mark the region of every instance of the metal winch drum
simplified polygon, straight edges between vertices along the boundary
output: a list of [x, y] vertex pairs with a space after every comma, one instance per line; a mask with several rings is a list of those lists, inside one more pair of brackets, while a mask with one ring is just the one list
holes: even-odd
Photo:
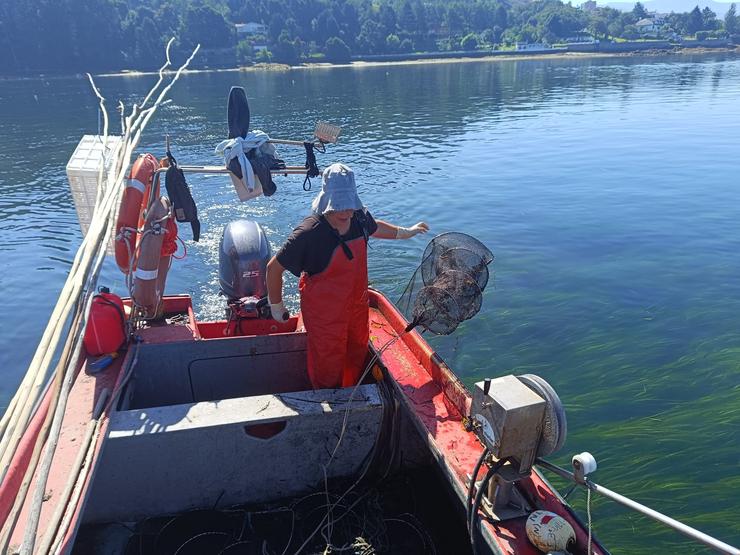
[[494, 456], [498, 459], [508, 458], [517, 462], [519, 474], [528, 474], [536, 458], [550, 455], [563, 446], [567, 433], [567, 423], [564, 408], [556, 392], [544, 379], [531, 373], [519, 376], [509, 375], [476, 383], [473, 392], [473, 400], [471, 408], [471, 417], [477, 428], [479, 437]]

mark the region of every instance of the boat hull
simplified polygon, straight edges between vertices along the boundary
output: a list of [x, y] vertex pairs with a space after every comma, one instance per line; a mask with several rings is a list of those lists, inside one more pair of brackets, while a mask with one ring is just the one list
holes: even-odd
[[[181, 316], [140, 331], [141, 345], [131, 345], [125, 358], [95, 376], [83, 368], [74, 384], [47, 490], [61, 491], [79, 456], [81, 439], [95, 402], [106, 391], [122, 390], [116, 405], [105, 408], [89, 470], [77, 479], [79, 495], [70, 502], [52, 494], [42, 508], [40, 530], [46, 530], [56, 508], [63, 503], [70, 518], [61, 543], [62, 552], [71, 552], [78, 527], [84, 522], [127, 521], [197, 508], [263, 502], [297, 495], [321, 486], [325, 463], [338, 439], [348, 429], [328, 474], [334, 479], [354, 476], [372, 450], [385, 416], [377, 385], [371, 383], [352, 389], [311, 391], [305, 376], [305, 333], [296, 317], [283, 324], [267, 320], [235, 322], [197, 322], [187, 295], [164, 298], [164, 311]], [[460, 515], [464, 514], [470, 475], [484, 447], [463, 424], [472, 400], [464, 385], [417, 332], [403, 333], [407, 322], [391, 302], [377, 291], [370, 290], [370, 342], [399, 410], [406, 460], [432, 460], [452, 494]], [[515, 486], [531, 508], [558, 513], [574, 527], [578, 540], [574, 553], [586, 552], [587, 531], [547, 481], [535, 470]], [[496, 522], [481, 518], [481, 544], [490, 554], [539, 554], [526, 538], [525, 515]], [[0, 493], [6, 511], [17, 490], [17, 479], [3, 481]], [[13, 477], [22, 474], [29, 456], [26, 449], [15, 456]], [[24, 507], [10, 545], [19, 545], [28, 508]], [[29, 444], [38, 430], [31, 426], [24, 441]], [[41, 404], [35, 418], [42, 418], [49, 404]], [[136, 362], [132, 381], [127, 371]], [[605, 553], [597, 545], [593, 553]]]

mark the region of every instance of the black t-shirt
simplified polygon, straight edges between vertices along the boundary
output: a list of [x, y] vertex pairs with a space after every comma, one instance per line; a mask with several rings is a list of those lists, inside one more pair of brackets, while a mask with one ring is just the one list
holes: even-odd
[[340, 246], [342, 242], [348, 242], [354, 239], [368, 237], [377, 231], [378, 226], [371, 214], [364, 209], [353, 214], [348, 232], [340, 237], [337, 231], [333, 229], [324, 217], [313, 215], [307, 216], [294, 230], [276, 256], [279, 264], [298, 277], [304, 271], [309, 275], [314, 275], [322, 272], [328, 267], [335, 249]]

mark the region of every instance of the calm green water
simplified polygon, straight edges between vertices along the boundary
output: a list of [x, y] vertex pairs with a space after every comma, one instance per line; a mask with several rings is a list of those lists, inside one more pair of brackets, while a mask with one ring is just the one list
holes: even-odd
[[[451, 336], [433, 343], [468, 385], [485, 376], [532, 372], [545, 377], [560, 394], [568, 414], [570, 437], [556, 460], [567, 465], [571, 455], [587, 449], [600, 461], [595, 480], [734, 544], [740, 544], [740, 278], [739, 158], [740, 148], [740, 59], [718, 57], [527, 61], [291, 71], [284, 73], [227, 73], [186, 75], [148, 128], [141, 147], [161, 155], [164, 132], [174, 136], [174, 153], [182, 163], [218, 163], [212, 149], [225, 135], [225, 98], [231, 85], [244, 85], [250, 97], [254, 126], [282, 138], [307, 138], [319, 118], [343, 125], [342, 140], [318, 161], [323, 165], [340, 160], [355, 168], [362, 197], [377, 217], [408, 225], [423, 218], [435, 232], [460, 231], [475, 235], [495, 252], [495, 276], [486, 290], [482, 312]], [[83, 78], [0, 81], [0, 226], [5, 269], [0, 275], [0, 321], [6, 333], [0, 338], [0, 405], [7, 403], [25, 371], [81, 238], [63, 168], [81, 135], [97, 130], [96, 104]], [[221, 318], [223, 306], [217, 286], [218, 238], [224, 223], [239, 217], [258, 218], [276, 248], [306, 212], [314, 193], [304, 193], [299, 178], [279, 178], [277, 195], [240, 205], [225, 177], [190, 179], [203, 223], [201, 243], [188, 242], [188, 258], [173, 265], [167, 291], [191, 293], [200, 318]], [[595, 533], [616, 553], [699, 553], [703, 550], [601, 498], [593, 501]], [[372, 283], [396, 299], [411, 275], [427, 241], [417, 238], [409, 242], [372, 242], [370, 269]], [[101, 77], [96, 80], [112, 106], [120, 98], [129, 106], [155, 82], [153, 77]], [[110, 260], [100, 281], [123, 293], [123, 279]], [[284, 157], [302, 164], [302, 154], [283, 149]], [[585, 494], [578, 492], [571, 501], [585, 511]], [[297, 308], [294, 280], [288, 300]]]

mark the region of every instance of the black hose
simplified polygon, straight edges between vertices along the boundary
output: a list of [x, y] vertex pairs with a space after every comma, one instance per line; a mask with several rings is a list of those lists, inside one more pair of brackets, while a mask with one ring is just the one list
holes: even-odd
[[498, 471], [508, 459], [501, 459], [494, 464], [487, 472], [476, 495], [469, 521], [470, 539], [472, 551], [473, 555], [478, 555], [478, 551], [477, 542], [478, 536], [476, 533], [476, 523], [478, 514], [482, 500], [483, 494], [487, 487], [490, 480]]
[[488, 448], [485, 448], [477, 462], [472, 473], [468, 490], [468, 493], [466, 505], [466, 522], [469, 534], [473, 534], [470, 528], [471, 514], [471, 507], [473, 500], [475, 490], [475, 486], [478, 473], [486, 457], [488, 456], [489, 452]]

